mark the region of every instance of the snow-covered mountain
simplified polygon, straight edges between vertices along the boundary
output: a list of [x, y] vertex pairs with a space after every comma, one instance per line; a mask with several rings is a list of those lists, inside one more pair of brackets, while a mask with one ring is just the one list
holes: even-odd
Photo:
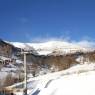
[[87, 47], [87, 48], [83, 46], [80, 44], [74, 43], [63, 41], [47, 41], [49, 42], [37, 43], [25, 43], [15, 42], [11, 42], [11, 44], [12, 44], [16, 47], [26, 49], [30, 49], [34, 48], [40, 55], [46, 55], [54, 52], [58, 52], [61, 53], [59, 52], [64, 53], [70, 53], [82, 51], [85, 52], [90, 50], [91, 49]]
[[[64, 41], [48, 41], [50, 42], [36, 43], [29, 43], [11, 42], [7, 42], [10, 43], [15, 47], [21, 48], [23, 49], [36, 51], [39, 55], [31, 54], [30, 59], [31, 59], [31, 63], [37, 64], [39, 66], [33, 71], [37, 71], [38, 69], [38, 76], [34, 77], [32, 72], [27, 75], [27, 83], [28, 91], [28, 95], [95, 95], [95, 82], [94, 84], [95, 78], [95, 51], [91, 52], [87, 52], [94, 50], [89, 47], [87, 47], [79, 43], [68, 42]], [[11, 89], [12, 87], [12, 90], [16, 88], [21, 89], [19, 88], [23, 89], [22, 86], [24, 82], [23, 80], [23, 82], [14, 84], [15, 85], [9, 86], [8, 85], [8, 90], [9, 88]], [[15, 94], [16, 95], [25, 95], [22, 93], [24, 92], [19, 90], [19, 91], [14, 92]], [[3, 68], [4, 69], [0, 69], [4, 72], [7, 70], [9, 71], [10, 67], [9, 69]], [[63, 54], [60, 56], [61, 55], [55, 56], [51, 55], [52, 54]], [[74, 53], [75, 52], [86, 52], [81, 54], [78, 53]], [[73, 53], [75, 54], [69, 54], [67, 53]], [[51, 56], [44, 56], [46, 55], [50, 55]], [[54, 71], [52, 68], [52, 67], [55, 69]], [[63, 55], [66, 54], [67, 54], [69, 55]]]

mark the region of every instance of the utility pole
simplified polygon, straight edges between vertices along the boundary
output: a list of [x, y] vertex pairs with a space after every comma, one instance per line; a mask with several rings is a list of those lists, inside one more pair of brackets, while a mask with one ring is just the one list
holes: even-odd
[[26, 60], [27, 58], [26, 57], [28, 56], [26, 56], [29, 52], [31, 55], [31, 52], [29, 51], [22, 51], [21, 49], [21, 54], [23, 55], [24, 59], [24, 95], [28, 95], [27, 92], [27, 64]]
[[26, 57], [26, 53], [24, 51], [24, 67], [25, 79], [24, 91], [24, 95], [27, 95], [27, 70]]

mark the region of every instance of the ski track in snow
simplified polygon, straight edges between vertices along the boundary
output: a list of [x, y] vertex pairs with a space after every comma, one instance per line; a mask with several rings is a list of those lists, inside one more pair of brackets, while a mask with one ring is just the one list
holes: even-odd
[[[95, 89], [95, 82], [94, 84], [95, 76], [95, 71], [90, 71], [89, 73], [85, 73], [79, 74], [80, 75], [75, 74], [68, 76], [63, 76], [62, 78], [62, 76], [58, 79], [56, 79], [52, 81], [51, 80], [47, 81], [47, 83], [45, 83], [45, 87], [41, 88], [39, 88], [39, 85], [36, 89], [35, 92], [34, 92], [29, 95], [65, 95], [63, 94], [68, 95], [95, 95], [95, 93], [93, 93]], [[47, 85], [48, 84], [48, 87]]]

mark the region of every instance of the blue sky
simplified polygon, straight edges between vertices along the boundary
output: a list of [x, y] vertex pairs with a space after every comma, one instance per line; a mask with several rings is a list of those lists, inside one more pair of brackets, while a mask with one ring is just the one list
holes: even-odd
[[63, 39], [65, 38], [78, 41], [82, 39], [94, 40], [95, 38], [95, 0], [0, 0], [0, 38], [10, 41], [19, 41], [23, 42], [34, 41], [42, 39], [49, 39], [53, 38], [58, 39]]

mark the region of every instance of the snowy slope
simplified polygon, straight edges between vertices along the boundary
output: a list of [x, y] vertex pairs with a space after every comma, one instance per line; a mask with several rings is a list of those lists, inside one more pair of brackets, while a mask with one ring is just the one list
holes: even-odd
[[[41, 76], [33, 78], [30, 78], [28, 81], [28, 85], [27, 83], [28, 89], [28, 95], [95, 95], [95, 63], [89, 63], [91, 64], [87, 64], [77, 65], [72, 67], [66, 70], [54, 73], [50, 73], [46, 75]], [[17, 84], [15, 85], [14, 84], [14, 88], [16, 85], [21, 85]], [[21, 95], [23, 94], [18, 94]]]
[[[87, 64], [74, 66], [69, 69], [68, 69], [64, 71], [59, 72], [51, 74], [50, 74], [36, 78], [32, 81], [37, 82], [37, 84], [32, 88], [34, 88], [30, 94], [28, 95], [95, 95], [95, 91], [94, 93], [95, 87], [95, 81], [94, 83], [95, 77], [95, 64], [91, 63], [93, 64]], [[33, 83], [33, 82], [31, 83], [30, 81], [30, 85], [32, 86], [34, 85], [32, 85]]]
[[[52, 81], [52, 80], [47, 83], [47, 86], [40, 90], [38, 88], [39, 94], [37, 91], [32, 94], [29, 95], [95, 95], [95, 81], [94, 83], [95, 79], [95, 72], [93, 71], [91, 71], [91, 72], [79, 74], [69, 75], [71, 76], [59, 77], [59, 78]], [[35, 93], [37, 94], [34, 94]]]
[[90, 49], [88, 48], [87, 48], [75, 43], [72, 43], [64, 41], [48, 41], [50, 42], [38, 43], [26, 43], [12, 42], [10, 43], [12, 44], [16, 47], [23, 48], [24, 49], [28, 48], [26, 49], [34, 48], [40, 55], [44, 55], [52, 53], [54, 51], [60, 52], [63, 53], [67, 53], [79, 51], [87, 51]]

